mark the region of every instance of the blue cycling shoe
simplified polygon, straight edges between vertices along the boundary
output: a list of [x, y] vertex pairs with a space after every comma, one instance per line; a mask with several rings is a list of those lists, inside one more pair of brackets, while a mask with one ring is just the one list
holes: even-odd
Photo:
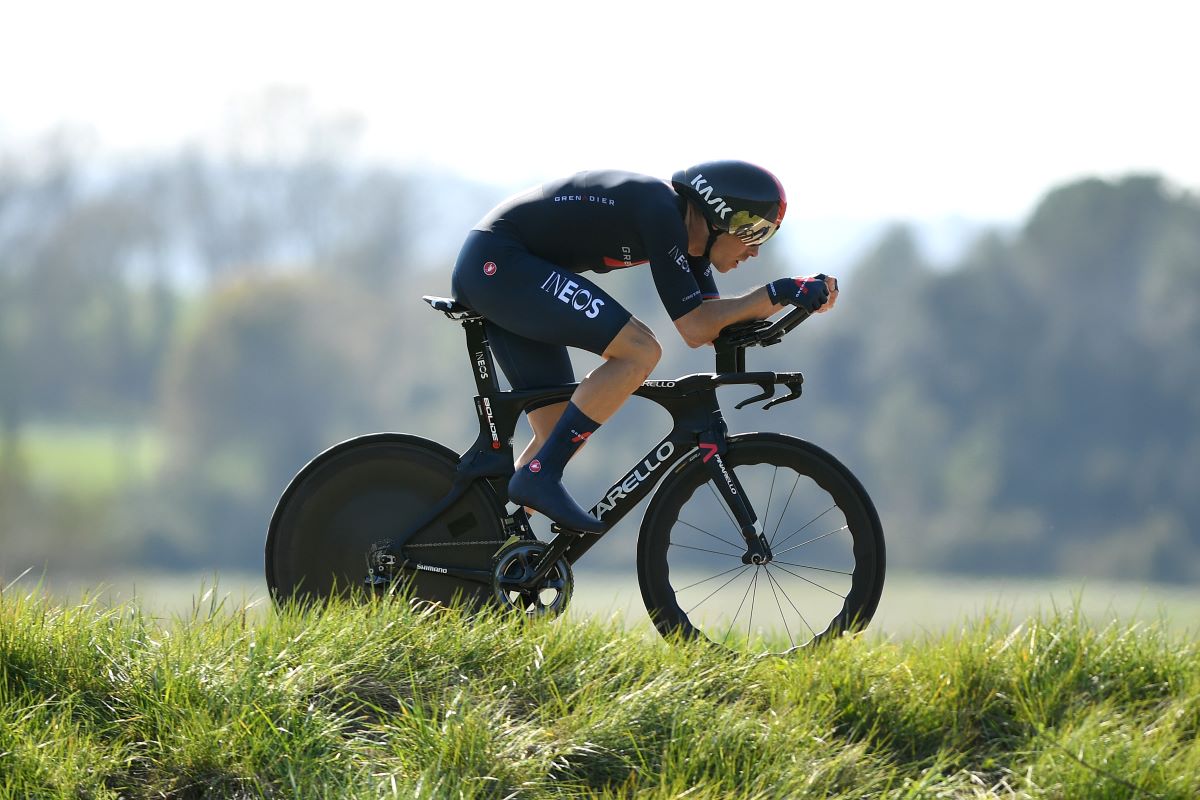
[[509, 498], [512, 502], [535, 509], [563, 528], [591, 533], [603, 533], [607, 528], [606, 524], [597, 519], [583, 509], [573, 500], [559, 481], [537, 476], [535, 472], [524, 468], [516, 471], [508, 485]]

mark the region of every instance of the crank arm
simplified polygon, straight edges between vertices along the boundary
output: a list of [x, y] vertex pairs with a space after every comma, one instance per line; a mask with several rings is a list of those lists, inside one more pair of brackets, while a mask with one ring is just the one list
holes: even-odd
[[557, 562], [563, 557], [577, 536], [564, 531], [557, 536], [550, 543], [548, 548], [538, 562], [534, 572], [517, 585], [522, 589], [528, 591], [535, 590], [543, 581]]
[[396, 565], [400, 568], [412, 572], [425, 572], [444, 575], [490, 586], [492, 582], [492, 572], [488, 570], [480, 570], [457, 567], [447, 567], [406, 560]]

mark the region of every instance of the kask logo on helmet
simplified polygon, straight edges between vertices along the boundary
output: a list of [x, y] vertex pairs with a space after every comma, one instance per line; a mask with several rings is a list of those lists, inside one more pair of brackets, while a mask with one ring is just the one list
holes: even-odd
[[700, 172], [689, 183], [696, 191], [699, 196], [709, 205], [714, 207], [713, 212], [723, 220], [732, 209], [725, 203], [724, 198], [720, 197], [713, 198], [714, 189], [708, 182]]

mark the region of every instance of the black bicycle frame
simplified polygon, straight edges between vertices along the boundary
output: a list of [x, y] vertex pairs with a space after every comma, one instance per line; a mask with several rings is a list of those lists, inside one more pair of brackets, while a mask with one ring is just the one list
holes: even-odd
[[[717, 366], [729, 372], [691, 374], [675, 380], [649, 380], [633, 393], [660, 405], [672, 415], [673, 429], [591, 507], [591, 513], [611, 528], [643, 500], [676, 463], [701, 457], [747, 544], [744, 563], [762, 563], [772, 556], [751, 502], [725, 461], [727, 428], [714, 390], [720, 385], [757, 385], [763, 392], [740, 402], [736, 407], [773, 397], [776, 384], [788, 387], [789, 395], [769, 401], [764, 408], [799, 397], [803, 380], [802, 373], [744, 372], [744, 351], [747, 341], [729, 337], [717, 341]], [[476, 480], [488, 480], [499, 497], [507, 499], [507, 484], [514, 471], [513, 438], [516, 424], [525, 407], [540, 401], [567, 401], [579, 384], [568, 384], [546, 389], [502, 391], [482, 318], [471, 314], [450, 315], [464, 325], [477, 391], [474, 401], [480, 430], [476, 441], [460, 458], [456, 476], [449, 493], [420, 520], [376, 552], [390, 565], [398, 564], [407, 569], [445, 572], [465, 579], [488, 582], [492, 576], [486, 572], [394, 558], [405, 542], [448, 510]], [[551, 527], [558, 533], [528, 584], [535, 585], [561, 556], [574, 563], [603, 536]], [[763, 325], [755, 322], [753, 331], [762, 331]], [[773, 344], [777, 339], [749, 343]]]

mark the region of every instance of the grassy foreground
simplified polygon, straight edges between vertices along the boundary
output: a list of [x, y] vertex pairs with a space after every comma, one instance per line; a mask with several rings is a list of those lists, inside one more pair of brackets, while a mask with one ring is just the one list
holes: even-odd
[[987, 619], [952, 635], [901, 642], [852, 637], [789, 659], [732, 658], [704, 645], [667, 645], [612, 624], [571, 620], [535, 623], [408, 608], [400, 602], [334, 607], [317, 616], [207, 603], [186, 617], [158, 620], [136, 605], [68, 604], [10, 590], [0, 596], [0, 797], [456, 797], [923, 798], [927, 797], [1196, 798], [1200, 784], [1200, 651], [1194, 643], [1152, 626], [1110, 626], [1099, 631], [1069, 612], [1012, 625]]

